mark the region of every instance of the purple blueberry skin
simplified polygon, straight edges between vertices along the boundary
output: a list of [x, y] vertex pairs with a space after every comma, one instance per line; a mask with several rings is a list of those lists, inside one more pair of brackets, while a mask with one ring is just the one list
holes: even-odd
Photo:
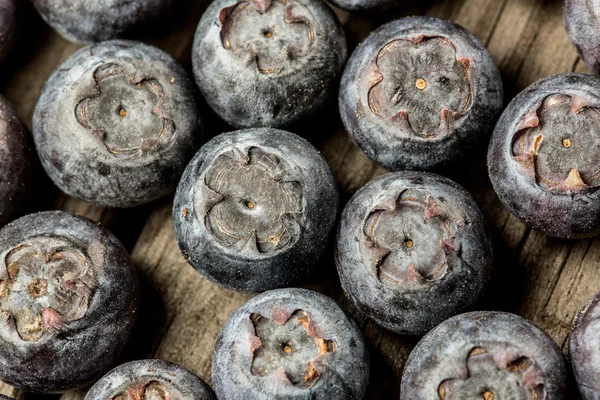
[[[86, 219], [63, 212], [45, 212], [25, 216], [0, 229], [0, 253], [4, 265], [0, 274], [3, 295], [0, 304], [3, 319], [0, 323], [0, 379], [23, 390], [44, 393], [55, 393], [83, 387], [95, 381], [110, 368], [120, 355], [128, 339], [135, 321], [139, 302], [137, 277], [126, 251], [116, 237], [107, 230]], [[14, 285], [21, 287], [20, 291], [12, 290]], [[27, 268], [20, 268], [24, 262]]]
[[137, 42], [120, 40], [99, 43], [81, 49], [64, 62], [48, 80], [37, 103], [33, 119], [34, 138], [39, 156], [48, 175], [61, 190], [74, 197], [102, 206], [126, 208], [149, 202], [174, 191], [184, 168], [200, 146], [201, 123], [191, 81], [182, 67], [167, 54], [157, 48]]
[[86, 2], [79, 0], [31, 0], [41, 17], [60, 35], [71, 42], [88, 44], [107, 40], [121, 38], [140, 28], [149, 28], [152, 23], [157, 21], [165, 16], [175, 3], [176, 0], [130, 0], [126, 1], [112, 0], [97, 0]]
[[37, 168], [37, 161], [31, 136], [22, 122], [4, 98], [0, 96], [0, 226], [3, 226], [15, 218], [23, 214], [31, 203]]
[[[266, 292], [253, 298], [233, 313], [226, 322], [217, 340], [213, 356], [212, 376], [217, 396], [220, 400], [241, 400], [245, 399], [262, 400], [274, 399], [285, 400], [300, 399], [323, 400], [358, 400], [364, 397], [369, 378], [369, 357], [363, 341], [362, 334], [353, 320], [348, 317], [331, 298], [311, 290], [292, 288]], [[282, 326], [295, 312], [303, 310], [309, 321], [307, 330], [312, 337], [324, 339], [335, 344], [328, 349], [333, 351], [318, 356], [311, 362], [317, 373], [317, 379], [308, 387], [291, 383], [287, 369], [291, 366], [282, 360], [284, 371], [278, 369], [267, 375], [253, 374], [252, 367], [263, 342], [257, 337], [251, 317], [257, 314]], [[296, 343], [290, 343], [293, 354]]]
[[93, 385], [86, 395], [84, 400], [99, 400], [114, 399], [125, 393], [129, 389], [134, 389], [129, 392], [130, 400], [143, 400], [147, 398], [143, 395], [154, 386], [166, 394], [166, 399], [189, 400], [216, 400], [214, 393], [210, 387], [200, 378], [185, 368], [163, 360], [139, 360], [126, 363], [115, 368]]
[[379, 325], [397, 333], [407, 335], [421, 335], [446, 319], [470, 308], [485, 288], [492, 274], [493, 250], [489, 233], [482, 214], [474, 200], [467, 191], [447, 178], [423, 172], [400, 172], [386, 174], [367, 184], [357, 192], [344, 209], [336, 240], [335, 261], [342, 286], [347, 296], [360, 311]]
[[[340, 114], [348, 134], [367, 156], [390, 170], [438, 170], [462, 160], [489, 136], [503, 106], [502, 83], [498, 69], [484, 46], [467, 30], [451, 22], [429, 17], [420, 16], [404, 18], [385, 24], [370, 34], [351, 56], [342, 77], [339, 99]], [[421, 50], [432, 43], [439, 48]], [[456, 110], [451, 109], [447, 101], [455, 102]], [[450, 110], [445, 116], [442, 124], [442, 110]], [[440, 66], [432, 68], [437, 56]], [[386, 65], [400, 70], [387, 71]], [[442, 70], [450, 64], [452, 69]], [[421, 56], [425, 50], [428, 57]], [[414, 56], [408, 51], [416, 51]], [[462, 93], [451, 93], [458, 90]]]
[[585, 63], [597, 73], [600, 73], [600, 33], [599, 29], [600, 23], [600, 3], [596, 0], [564, 0], [564, 19], [568, 35], [571, 41], [578, 51]]
[[[513, 99], [499, 120], [490, 143], [488, 153], [488, 167], [490, 179], [499, 198], [510, 211], [529, 226], [549, 236], [572, 239], [590, 237], [600, 234], [600, 194], [595, 173], [594, 157], [589, 157], [588, 152], [593, 152], [598, 146], [594, 141], [598, 133], [596, 125], [589, 125], [589, 121], [596, 121], [600, 111], [600, 79], [590, 75], [578, 74], [562, 74], [543, 79], [531, 85]], [[565, 111], [551, 115], [552, 103], [561, 105], [560, 98], [569, 100], [573, 105], [565, 104]], [[540, 140], [527, 139], [528, 132], [540, 132], [545, 126], [549, 127]], [[521, 149], [517, 147], [522, 137], [524, 141]], [[547, 123], [539, 124], [540, 118]], [[535, 146], [529, 149], [531, 142]]]
[[[286, 128], [304, 121], [323, 109], [335, 95], [340, 75], [347, 57], [347, 46], [343, 28], [330, 8], [320, 0], [257, 0], [249, 1], [227, 0], [214, 0], [205, 12], [197, 28], [192, 53], [193, 68], [196, 82], [211, 108], [226, 122], [237, 128], [264, 127]], [[278, 34], [290, 30], [289, 35]]]
[[0, 62], [6, 60], [16, 43], [20, 32], [21, 12], [21, 8], [20, 0], [0, 0]]
[[[318, 268], [318, 260], [323, 253], [334, 230], [339, 202], [335, 181], [325, 160], [310, 143], [294, 134], [270, 128], [256, 128], [221, 134], [203, 145], [185, 171], [175, 195], [173, 218], [176, 239], [186, 260], [203, 275], [213, 282], [228, 289], [244, 292], [260, 292], [271, 289], [298, 285], [308, 279]], [[261, 168], [267, 166], [260, 174], [244, 175], [244, 168]], [[230, 174], [217, 174], [222, 169], [234, 172]]]
[[[509, 313], [485, 311], [463, 314], [450, 318], [429, 332], [417, 345], [408, 358], [402, 377], [400, 400], [440, 399], [444, 400], [486, 398], [517, 399], [541, 399], [564, 400], [568, 399], [567, 376], [564, 358], [552, 338], [524, 318]], [[493, 397], [481, 397], [486, 392], [490, 392]]]
[[600, 398], [600, 347], [598, 342], [600, 329], [599, 319], [600, 313], [600, 293], [594, 296], [581, 310], [575, 319], [569, 337], [569, 355], [574, 374], [583, 400], [595, 400]]

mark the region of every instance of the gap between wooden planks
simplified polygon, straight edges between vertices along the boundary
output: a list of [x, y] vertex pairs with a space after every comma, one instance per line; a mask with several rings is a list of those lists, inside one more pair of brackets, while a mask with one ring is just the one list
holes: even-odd
[[[482, 208], [496, 239], [497, 276], [478, 308], [513, 311], [530, 319], [549, 333], [564, 350], [570, 324], [577, 311], [600, 287], [600, 249], [596, 239], [573, 241], [551, 239], [529, 229], [508, 212], [497, 199], [487, 178], [484, 154], [465, 156], [473, 159], [472, 166], [452, 177], [470, 190]], [[144, 304], [137, 335], [126, 356], [130, 358], [159, 357], [181, 364], [209, 381], [212, 350], [217, 334], [229, 314], [249, 297], [228, 292], [211, 284], [201, 277], [183, 260], [174, 241], [171, 219], [171, 202], [167, 199], [136, 212], [138, 221], [144, 221], [146, 211], [150, 216], [140, 226], [141, 233], [132, 251], [132, 258], [141, 276]], [[406, 3], [396, 12], [383, 15], [351, 15], [342, 11], [336, 11], [345, 26], [351, 46], [356, 44], [376, 26], [403, 15], [424, 14], [452, 20], [472, 31], [488, 48], [502, 73], [507, 101], [526, 86], [543, 77], [562, 72], [589, 72], [569, 42], [562, 22], [562, 2], [558, 0], [414, 0]], [[30, 128], [33, 110], [43, 83], [54, 69], [80, 46], [63, 41], [30, 12], [32, 34], [23, 39], [21, 48], [6, 68], [0, 88]], [[399, 397], [399, 386], [403, 364], [418, 338], [404, 338], [381, 329], [358, 314], [345, 299], [336, 281], [331, 253], [326, 261], [330, 270], [324, 280], [309, 286], [334, 297], [358, 321], [364, 332], [372, 357], [372, 377], [367, 399], [393, 399]], [[338, 122], [336, 126], [312, 141], [322, 152], [333, 171], [344, 202], [365, 182], [386, 172], [369, 160], [350, 141]], [[182, 0], [179, 12], [180, 22], [162, 39], [149, 41], [170, 53], [189, 69], [190, 50], [194, 29], [207, 3], [198, 4], [192, 0]], [[55, 203], [56, 207], [86, 216], [107, 226], [123, 239], [135, 229], [122, 230], [130, 215], [129, 211], [104, 210], [60, 195]], [[19, 392], [7, 385], [0, 385], [0, 392], [21, 399], [39, 397]], [[62, 399], [83, 399], [83, 391], [62, 394]]]

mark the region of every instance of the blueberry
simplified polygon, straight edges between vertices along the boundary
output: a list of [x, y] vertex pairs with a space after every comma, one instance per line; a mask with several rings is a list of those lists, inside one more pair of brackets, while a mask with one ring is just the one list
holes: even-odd
[[358, 400], [363, 398], [369, 376], [369, 366], [368, 355], [360, 331], [352, 320], [348, 318], [332, 299], [313, 291], [295, 288], [274, 290], [254, 297], [230, 316], [218, 338], [213, 356], [212, 374], [217, 396], [220, 400], [266, 400], [275, 398], [279, 400], [305, 399], [318, 400]]
[[67, 40], [79, 43], [89, 43], [120, 38], [142, 27], [150, 28], [151, 24], [156, 22], [168, 12], [176, 0], [95, 0], [91, 1], [73, 0], [31, 0], [36, 9], [45, 21], [57, 32]]
[[184, 70], [168, 55], [155, 47], [132, 41], [110, 41], [86, 47], [74, 54], [55, 71], [46, 84], [36, 107], [33, 122], [36, 146], [44, 167], [56, 185], [71, 196], [103, 206], [128, 207], [151, 201], [173, 191], [186, 165], [200, 145], [200, 121], [191, 81]]
[[575, 319], [569, 337], [569, 354], [576, 381], [578, 385], [581, 396], [583, 400], [596, 400], [600, 398], [600, 383], [597, 378], [600, 374], [600, 306], [600, 293], [598, 293], [585, 305]]
[[491, 274], [493, 255], [491, 240], [481, 212], [472, 198], [462, 187], [443, 177], [421, 172], [398, 172], [384, 175], [361, 188], [349, 202], [343, 212], [336, 242], [336, 263], [342, 286], [347, 296], [358, 309], [378, 324], [400, 334], [423, 334], [444, 320], [471, 307], [483, 290]]
[[223, 120], [236, 127], [256, 127], [260, 126], [285, 127], [298, 123], [322, 109], [334, 94], [347, 56], [346, 42], [343, 29], [329, 7], [319, 0], [215, 0], [204, 13], [197, 30], [193, 47], [193, 64], [196, 81], [210, 106]]
[[338, 7], [348, 10], [353, 11], [384, 11], [399, 5], [399, 0], [331, 0], [331, 3]]
[[427, 17], [408, 17], [391, 22], [372, 32], [351, 56], [342, 79], [339, 100], [341, 117], [350, 137], [370, 158], [391, 170], [439, 170], [460, 160], [471, 159], [467, 156], [487, 137], [502, 109], [502, 85], [498, 70], [484, 46], [467, 30], [448, 21]]
[[476, 400], [508, 399], [513, 400], [533, 400], [538, 399], [567, 400], [567, 375], [563, 356], [552, 339], [526, 319], [510, 313], [484, 311], [463, 314], [450, 318], [435, 328], [420, 341], [410, 355], [403, 373], [400, 399], [405, 400]]
[[20, 30], [21, 20], [21, 0], [0, 0], [0, 62], [4, 61], [16, 44]]
[[31, 203], [37, 167], [37, 163], [32, 141], [29, 133], [17, 115], [4, 98], [0, 97], [0, 218], [0, 226], [4, 225], [23, 213]]
[[84, 400], [104, 400], [108, 399], [115, 400], [164, 400], [168, 399], [179, 400], [217, 400], [211, 388], [197, 376], [184, 368], [163, 360], [139, 360], [120, 365], [111, 371], [91, 387]]
[[21, 389], [45, 393], [60, 392], [84, 386], [99, 378], [116, 361], [128, 339], [134, 323], [138, 306], [138, 287], [137, 278], [126, 251], [116, 237], [91, 221], [63, 212], [45, 212], [25, 216], [0, 229], [0, 257], [2, 264], [0, 271], [0, 379]]
[[291, 133], [269, 128], [255, 128], [220, 135], [205, 144], [186, 169], [176, 194], [173, 215], [175, 236], [186, 259], [202, 274], [214, 282], [229, 289], [247, 292], [257, 292], [280, 287], [297, 285], [306, 280], [318, 267], [317, 261], [323, 253], [334, 228], [338, 206], [338, 194], [333, 177], [323, 157], [305, 140]]
[[508, 209], [528, 225], [550, 236], [564, 238], [583, 238], [600, 234], [600, 178], [597, 149], [600, 144], [600, 79], [589, 75], [577, 74], [564, 74], [547, 78], [533, 84], [518, 95], [509, 105], [499, 120], [490, 143], [488, 154], [489, 175], [496, 193]]
[[600, 74], [600, 31], [598, 31], [600, 7], [599, 3], [595, 1], [573, 0], [564, 0], [564, 17], [565, 23], [569, 37], [584, 61], [593, 69]]

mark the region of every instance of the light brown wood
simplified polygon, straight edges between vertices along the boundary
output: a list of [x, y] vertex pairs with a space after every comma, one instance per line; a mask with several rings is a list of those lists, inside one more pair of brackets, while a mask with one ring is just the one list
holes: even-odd
[[[159, 357], [181, 364], [210, 382], [212, 348], [222, 325], [231, 312], [250, 297], [217, 288], [200, 276], [184, 261], [175, 244], [171, 220], [171, 199], [132, 211], [104, 210], [59, 194], [54, 207], [87, 216], [114, 229], [117, 235], [133, 244], [137, 232], [141, 230], [131, 256], [141, 276], [144, 304], [135, 337], [125, 358]], [[525, 316], [547, 331], [564, 350], [572, 319], [580, 308], [600, 287], [600, 249], [598, 239], [573, 241], [551, 239], [529, 229], [506, 210], [496, 197], [487, 178], [484, 154], [470, 155], [473, 164], [455, 178], [473, 193], [484, 212], [496, 239], [497, 275], [478, 308], [513, 311]], [[402, 5], [397, 11], [380, 15], [358, 15], [336, 10], [347, 31], [349, 42], [354, 45], [380, 24], [404, 15], [425, 14], [453, 20], [470, 30], [485, 43], [503, 74], [507, 102], [526, 86], [543, 77], [562, 72], [590, 72], [569, 42], [562, 20], [562, 4], [560, 0], [414, 0]], [[1, 91], [11, 102], [29, 127], [36, 100], [47, 77], [67, 57], [80, 47], [62, 40], [30, 11], [29, 17], [34, 35], [28, 35], [3, 75]], [[367, 399], [398, 399], [402, 367], [417, 338], [404, 338], [381, 329], [357, 313], [344, 297], [333, 271], [331, 254], [326, 265], [325, 279], [310, 286], [333, 297], [357, 320], [365, 335], [372, 358], [372, 378]], [[344, 203], [359, 188], [372, 178], [387, 172], [368, 159], [348, 138], [338, 120], [326, 123], [311, 140], [322, 152], [333, 171]], [[195, 27], [206, 5], [192, 0], [183, 0], [173, 27], [154, 34], [160, 38], [148, 40], [171, 53], [189, 69], [191, 44]], [[3, 384], [0, 392], [22, 399], [29, 397]], [[83, 391], [64, 394], [62, 399], [83, 399]], [[124, 228], [134, 219], [133, 227]]]

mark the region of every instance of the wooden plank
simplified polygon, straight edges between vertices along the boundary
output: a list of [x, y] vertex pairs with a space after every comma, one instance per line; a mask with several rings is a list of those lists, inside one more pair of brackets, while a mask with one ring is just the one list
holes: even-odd
[[[133, 243], [135, 238], [123, 227], [133, 220], [140, 224], [149, 216], [132, 252], [132, 258], [141, 276], [144, 303], [134, 340], [123, 359], [160, 357], [185, 365], [209, 382], [212, 348], [221, 326], [230, 313], [249, 298], [216, 287], [197, 274], [182, 258], [175, 243], [171, 223], [170, 198], [134, 211], [120, 212], [98, 208], [60, 195], [53, 206], [81, 214], [114, 228], [122, 240]], [[572, 241], [551, 239], [529, 229], [504, 208], [493, 191], [487, 177], [483, 150], [464, 171], [460, 171], [453, 177], [473, 193], [490, 224], [496, 243], [496, 277], [477, 308], [514, 311], [531, 319], [550, 334], [563, 349], [572, 318], [585, 301], [600, 289], [600, 275], [597, 271], [600, 259], [599, 239]], [[410, 3], [397, 11], [378, 15], [358, 14], [336, 11], [345, 26], [351, 46], [356, 45], [375, 27], [399, 16], [422, 13], [452, 20], [472, 30], [487, 46], [505, 78], [506, 101], [537, 79], [560, 72], [589, 72], [569, 42], [563, 26], [561, 0], [430, 0]], [[17, 55], [6, 68], [0, 87], [29, 127], [34, 106], [44, 81], [57, 65], [79, 47], [59, 38], [31, 13], [33, 35], [24, 40]], [[372, 358], [372, 380], [367, 399], [398, 398], [401, 373], [405, 360], [418, 339], [401, 337], [381, 329], [360, 315], [343, 296], [336, 279], [331, 255], [325, 265], [327, 278], [310, 286], [335, 298], [357, 321], [363, 330]], [[333, 171], [344, 203], [366, 182], [386, 171], [367, 158], [349, 139], [337, 119], [328, 122], [309, 138], [324, 155]], [[182, 1], [175, 24], [164, 30], [162, 38], [148, 40], [169, 52], [189, 69], [191, 44], [195, 27], [206, 4], [199, 6], [192, 0]], [[26, 395], [2, 384], [0, 392], [23, 399]], [[82, 399], [84, 391], [63, 394], [62, 399]], [[222, 125], [212, 125], [212, 134], [220, 133]]]

